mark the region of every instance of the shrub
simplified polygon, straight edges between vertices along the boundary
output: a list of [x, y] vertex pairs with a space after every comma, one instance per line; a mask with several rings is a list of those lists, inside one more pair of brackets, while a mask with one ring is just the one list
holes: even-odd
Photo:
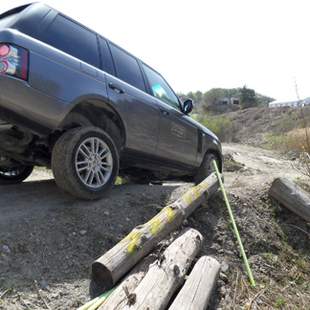
[[265, 135], [266, 145], [267, 146], [272, 149], [277, 149], [281, 151], [292, 151], [300, 153], [308, 151], [307, 148], [307, 139], [305, 133], [305, 129], [295, 129], [283, 134], [273, 134], [269, 133]]
[[287, 136], [287, 147], [290, 151], [291, 150], [297, 151], [301, 153], [307, 151], [307, 138], [305, 133], [305, 129], [295, 129], [290, 131], [289, 131], [286, 136]]
[[234, 128], [233, 123], [228, 117], [222, 116], [205, 116], [203, 117], [197, 116], [196, 119], [197, 120], [217, 135], [222, 142], [230, 142], [234, 141], [234, 136], [235, 132]]
[[300, 155], [300, 159], [301, 169], [300, 169], [302, 173], [310, 178], [310, 153], [308, 152], [304, 152]]
[[289, 111], [289, 113], [285, 113], [278, 125], [277, 127], [278, 127], [279, 132], [285, 133], [290, 131], [296, 128], [302, 127], [302, 120], [301, 120], [297, 110]]
[[269, 148], [287, 152], [288, 151], [292, 151], [299, 155], [299, 165], [298, 170], [310, 178], [310, 144], [309, 137], [308, 133], [310, 133], [310, 128], [301, 128], [299, 129], [295, 129], [288, 132], [284, 134], [276, 135], [278, 134], [267, 134], [265, 137], [266, 142], [266, 146]]
[[289, 149], [297, 151], [300, 154], [299, 159], [299, 165], [300, 163], [299, 169], [303, 174], [309, 177], [310, 177], [310, 142], [308, 133], [310, 128], [304, 128], [302, 129], [296, 129], [292, 131], [290, 131], [287, 135], [288, 139], [288, 143], [287, 145]]

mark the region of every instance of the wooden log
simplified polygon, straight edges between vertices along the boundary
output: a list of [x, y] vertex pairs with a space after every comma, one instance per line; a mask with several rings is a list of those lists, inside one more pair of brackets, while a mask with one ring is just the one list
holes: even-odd
[[104, 303], [98, 310], [114, 310], [116, 305], [120, 309], [126, 305], [131, 298], [133, 292], [142, 280], [148, 270], [150, 265], [153, 264], [156, 259], [155, 255], [150, 254], [150, 255], [146, 257], [135, 266], [128, 276], [124, 279], [120, 285], [116, 287], [109, 297]]
[[105, 308], [105, 304], [103, 304], [100, 310], [113, 309], [131, 309], [129, 310], [144, 309], [161, 310], [166, 308], [171, 298], [178, 288], [183, 284], [185, 276], [195, 257], [198, 253], [201, 247], [203, 238], [201, 234], [196, 230], [192, 229], [187, 229], [165, 250], [163, 254], [149, 269], [145, 276], [135, 290], [129, 293], [126, 303], [121, 305], [116, 304], [111, 308]]
[[289, 180], [285, 178], [276, 178], [273, 182], [269, 191], [270, 197], [276, 200], [282, 205], [298, 215], [304, 219], [308, 222], [310, 222], [310, 195], [296, 184]]
[[170, 307], [169, 306], [169, 310], [203, 310], [207, 309], [208, 304], [214, 288], [216, 284], [218, 277], [220, 269], [220, 263], [215, 259], [211, 257], [205, 256], [201, 257], [195, 265], [187, 280]]
[[195, 186], [190, 189], [176, 201], [162, 209], [156, 216], [146, 223], [135, 228], [123, 239], [111, 249], [95, 261], [92, 265], [92, 279], [103, 291], [111, 288], [142, 258], [146, 255], [165, 237], [174, 230], [178, 228], [187, 217], [207, 198], [208, 198], [218, 190], [218, 181], [216, 175], [213, 173], [201, 183]]

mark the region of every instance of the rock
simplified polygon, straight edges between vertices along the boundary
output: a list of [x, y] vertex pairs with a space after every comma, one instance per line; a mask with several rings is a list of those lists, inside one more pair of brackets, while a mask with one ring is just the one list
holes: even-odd
[[219, 251], [220, 248], [221, 250], [221, 246], [217, 243], [213, 243], [215, 244], [212, 244], [210, 248], [213, 250], [218, 251]]
[[49, 296], [53, 299], [58, 299], [60, 297], [60, 293], [58, 292], [54, 292], [56, 293], [53, 293]]
[[234, 255], [234, 252], [230, 250], [226, 250], [225, 252], [226, 254], [231, 256]]
[[225, 261], [223, 261], [221, 265], [221, 271], [225, 273], [226, 272], [228, 271], [229, 267], [228, 263]]
[[88, 230], [82, 230], [79, 232], [81, 236], [82, 236], [86, 235], [87, 231]]
[[228, 295], [229, 291], [227, 291], [226, 294], [225, 299], [225, 303], [227, 306], [227, 308], [231, 308], [230, 307], [232, 303], [232, 300], [230, 296]]
[[223, 282], [228, 283], [228, 277], [222, 272], [221, 271], [219, 277]]
[[2, 252], [6, 254], [10, 254], [11, 252], [10, 248], [8, 247], [10, 246], [4, 245], [2, 247]]
[[40, 281], [40, 287], [44, 290], [48, 290], [49, 286], [46, 280], [45, 281], [44, 279]]
[[221, 279], [219, 279], [218, 282], [218, 287], [225, 286], [226, 283]]
[[220, 289], [220, 294], [223, 298], [226, 294], [226, 289], [223, 285]]

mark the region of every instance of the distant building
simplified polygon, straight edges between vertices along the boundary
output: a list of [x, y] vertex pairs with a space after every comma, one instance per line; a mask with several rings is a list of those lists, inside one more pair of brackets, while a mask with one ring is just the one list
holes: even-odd
[[217, 102], [217, 104], [226, 105], [239, 105], [240, 103], [240, 99], [236, 97], [222, 97], [224, 98], [220, 98]]
[[310, 97], [307, 98], [302, 100], [288, 101], [273, 101], [269, 103], [269, 107], [272, 108], [289, 107], [298, 107], [303, 106], [310, 105]]
[[302, 101], [303, 106], [310, 105], [310, 97], [306, 98]]
[[273, 101], [269, 103], [269, 107], [271, 108], [288, 107], [298, 107], [300, 105], [301, 101], [295, 100], [297, 101]]

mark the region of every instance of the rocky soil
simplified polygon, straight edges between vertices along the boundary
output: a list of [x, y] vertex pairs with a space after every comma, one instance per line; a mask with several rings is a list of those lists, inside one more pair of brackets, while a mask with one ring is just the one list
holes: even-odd
[[[29, 180], [19, 186], [0, 187], [0, 309], [75, 309], [88, 300], [89, 270], [92, 261], [110, 248], [123, 237], [135, 226], [148, 220], [170, 201], [174, 200], [192, 184], [167, 183], [163, 186], [155, 185], [124, 185], [116, 186], [107, 198], [94, 202], [79, 201], [60, 192], [46, 170], [37, 170]], [[257, 288], [251, 288], [246, 276], [224, 204], [219, 192], [210, 201], [195, 212], [184, 225], [196, 228], [202, 233], [205, 239], [202, 253], [216, 257], [222, 263], [222, 271], [209, 309], [309, 309], [310, 297], [310, 225], [293, 214], [269, 200], [267, 193], [270, 184], [276, 176], [283, 176], [302, 179], [292, 162], [273, 152], [237, 144], [229, 144], [224, 146], [226, 162], [225, 181], [240, 232], [257, 281]]]

